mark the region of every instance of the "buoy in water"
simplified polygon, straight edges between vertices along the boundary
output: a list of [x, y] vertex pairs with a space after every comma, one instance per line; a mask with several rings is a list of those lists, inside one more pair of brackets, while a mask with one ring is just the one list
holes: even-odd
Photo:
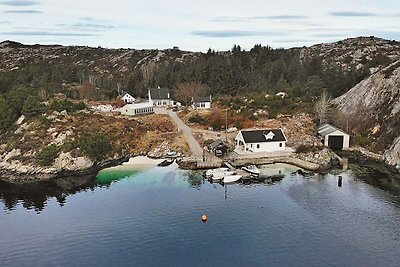
[[201, 218], [203, 223], [206, 223], [208, 219], [207, 215], [205, 214], [203, 214]]

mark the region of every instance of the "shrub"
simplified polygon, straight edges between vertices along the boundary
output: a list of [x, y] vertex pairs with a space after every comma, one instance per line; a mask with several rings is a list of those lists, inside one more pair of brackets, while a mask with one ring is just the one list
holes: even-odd
[[30, 118], [35, 117], [41, 114], [45, 111], [45, 107], [40, 101], [38, 97], [34, 96], [29, 96], [25, 101], [23, 107], [22, 112], [26, 117]]
[[354, 138], [354, 142], [358, 145], [362, 147], [365, 147], [371, 145], [372, 141], [367, 137], [362, 135], [359, 135]]
[[57, 145], [53, 144], [42, 149], [38, 154], [36, 158], [38, 163], [43, 166], [47, 166], [51, 165], [54, 161], [54, 160], [58, 155], [60, 153], [60, 149]]
[[91, 133], [89, 134], [84, 134], [81, 138], [79, 143], [81, 149], [90, 159], [95, 160], [101, 160], [105, 158], [112, 150], [111, 137], [103, 133]]
[[209, 139], [205, 140], [204, 140], [203, 144], [204, 146], [208, 146], [212, 144], [214, 141], [215, 140]]
[[200, 124], [204, 123], [205, 119], [202, 117], [197, 113], [195, 113], [195, 114], [190, 117], [189, 117], [188, 121], [191, 123], [196, 123]]
[[64, 100], [53, 100], [50, 104], [48, 108], [48, 110], [61, 112], [61, 111], [65, 110], [69, 113], [74, 112], [85, 109], [86, 107], [85, 103], [81, 101], [75, 103], [67, 99], [62, 99]]
[[305, 145], [299, 145], [296, 150], [295, 152], [298, 153], [317, 152], [316, 151], [320, 150], [320, 148], [315, 146]]

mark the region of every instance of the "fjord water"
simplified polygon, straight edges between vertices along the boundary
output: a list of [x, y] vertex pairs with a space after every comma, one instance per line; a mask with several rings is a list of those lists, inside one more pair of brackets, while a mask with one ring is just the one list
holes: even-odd
[[[117, 266], [121, 265], [140, 266], [361, 266], [400, 266], [400, 199], [398, 194], [373, 187], [359, 180], [349, 171], [343, 174], [343, 187], [337, 187], [337, 178], [333, 174], [304, 177], [288, 172], [283, 179], [272, 184], [263, 183], [222, 185], [210, 183], [202, 179], [201, 173], [178, 170], [176, 166], [129, 171], [115, 169], [103, 172], [97, 177], [78, 182], [65, 181], [54, 184], [29, 185], [23, 186], [0, 183], [0, 230], [0, 266]], [[209, 216], [207, 223], [200, 222], [203, 211]]]

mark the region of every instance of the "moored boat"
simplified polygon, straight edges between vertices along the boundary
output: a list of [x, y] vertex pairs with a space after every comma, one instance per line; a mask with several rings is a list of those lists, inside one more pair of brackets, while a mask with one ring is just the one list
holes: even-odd
[[176, 159], [167, 159], [158, 164], [156, 165], [162, 167], [171, 165], [174, 161]]
[[222, 172], [230, 171], [228, 170], [230, 169], [223, 167], [215, 169], [210, 169], [205, 172], [206, 177], [209, 178], [215, 173]]
[[242, 177], [242, 175], [227, 175], [229, 176], [224, 176], [222, 180], [225, 183], [231, 183], [239, 181]]
[[258, 166], [252, 165], [247, 165], [243, 167], [242, 166], [242, 170], [243, 170], [250, 173], [254, 175], [258, 175], [260, 174], [260, 170], [256, 167]]
[[225, 171], [223, 172], [216, 172], [212, 174], [210, 178], [213, 180], [220, 180], [224, 178], [222, 177], [233, 175], [235, 174], [235, 171]]

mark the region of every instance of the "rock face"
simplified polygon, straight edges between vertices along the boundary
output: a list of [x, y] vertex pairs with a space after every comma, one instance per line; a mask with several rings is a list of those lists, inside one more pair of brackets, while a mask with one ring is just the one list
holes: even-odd
[[345, 94], [335, 99], [334, 102], [342, 112], [351, 116], [353, 123], [358, 124], [359, 131], [360, 133], [373, 139], [376, 150], [384, 153], [385, 160], [392, 165], [400, 165], [400, 77], [400, 60], [366, 79], [357, 85]]
[[74, 158], [69, 151], [66, 153], [61, 153], [57, 159], [56, 158], [54, 166], [60, 171], [66, 170], [69, 171], [79, 171], [87, 169], [92, 167], [94, 164], [91, 160], [85, 157], [80, 157]]

